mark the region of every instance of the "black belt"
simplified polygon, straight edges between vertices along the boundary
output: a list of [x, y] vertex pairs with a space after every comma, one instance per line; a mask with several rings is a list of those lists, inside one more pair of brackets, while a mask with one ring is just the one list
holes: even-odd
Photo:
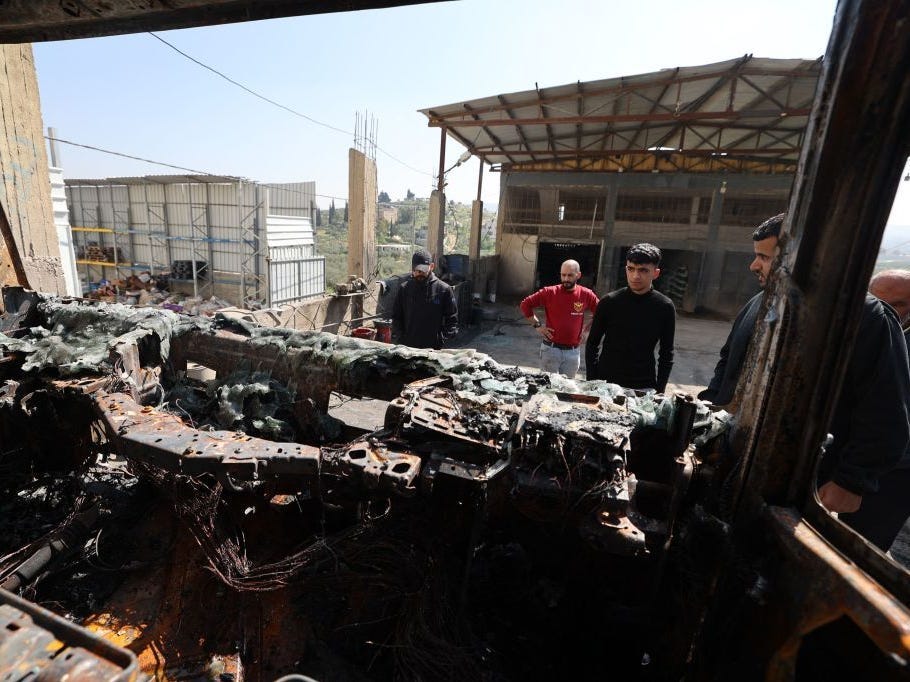
[[547, 346], [562, 350], [573, 350], [579, 348], [578, 344], [574, 345], [568, 345], [555, 343], [551, 341], [545, 339], [541, 342]]

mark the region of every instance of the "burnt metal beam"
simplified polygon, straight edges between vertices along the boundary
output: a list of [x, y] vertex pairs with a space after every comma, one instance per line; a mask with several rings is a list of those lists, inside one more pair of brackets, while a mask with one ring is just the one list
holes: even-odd
[[103, 2], [76, 0], [13, 0], [0, 4], [0, 43], [37, 42], [184, 28], [304, 15], [354, 11], [438, 2], [443, 0], [311, 0], [304, 2], [296, 0], [148, 0], [141, 2], [134, 0], [107, 0]]
[[277, 442], [249, 436], [241, 432], [217, 431], [202, 431], [186, 425], [178, 416], [140, 405], [124, 394], [109, 394], [99, 391], [92, 395], [95, 406], [118, 453], [126, 459], [191, 476], [206, 473], [218, 476], [228, 488], [232, 486], [231, 479], [247, 481], [287, 476], [314, 477], [324, 474], [336, 474], [367, 488], [407, 495], [415, 493], [414, 483], [420, 473], [421, 458], [410, 453], [393, 451], [389, 447], [374, 445], [365, 438], [341, 448], [318, 448], [294, 442]]

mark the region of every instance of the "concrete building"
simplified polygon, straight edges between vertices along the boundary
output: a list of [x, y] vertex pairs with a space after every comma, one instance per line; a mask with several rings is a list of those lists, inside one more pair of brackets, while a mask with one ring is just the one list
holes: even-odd
[[389, 223], [397, 223], [399, 214], [398, 208], [394, 206], [386, 204], [380, 204], [378, 208], [378, 216], [380, 220], [384, 220]]
[[422, 110], [432, 125], [463, 144], [494, 171], [502, 172], [497, 228], [498, 288], [500, 295], [524, 295], [538, 287], [557, 282], [560, 261], [573, 257], [581, 263], [586, 282], [601, 295], [623, 284], [624, 251], [640, 240], [655, 243], [665, 251], [664, 272], [658, 284], [685, 310], [733, 313], [758, 289], [747, 268], [751, 258], [751, 232], [760, 221], [786, 209], [819, 73], [821, 60], [757, 59], [748, 55], [731, 61], [501, 95]]

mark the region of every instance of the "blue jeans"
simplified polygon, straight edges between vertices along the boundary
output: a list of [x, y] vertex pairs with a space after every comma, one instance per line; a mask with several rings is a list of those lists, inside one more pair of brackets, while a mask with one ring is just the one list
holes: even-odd
[[575, 349], [565, 350], [557, 348], [541, 343], [539, 352], [540, 364], [540, 369], [546, 372], [559, 373], [570, 379], [574, 379], [579, 368], [580, 364], [580, 350], [577, 346]]

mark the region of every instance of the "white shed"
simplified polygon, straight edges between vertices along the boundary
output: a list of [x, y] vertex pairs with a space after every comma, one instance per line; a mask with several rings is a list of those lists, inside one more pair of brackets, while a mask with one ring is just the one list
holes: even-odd
[[169, 273], [192, 284], [192, 291], [205, 298], [213, 295], [242, 307], [269, 307], [324, 294], [324, 258], [316, 255], [312, 221], [315, 205], [315, 182], [265, 184], [228, 176], [190, 175], [186, 176], [153, 176], [65, 181], [71, 223], [75, 235], [77, 259], [88, 281], [126, 278], [131, 272], [148, 271], [155, 275]]

